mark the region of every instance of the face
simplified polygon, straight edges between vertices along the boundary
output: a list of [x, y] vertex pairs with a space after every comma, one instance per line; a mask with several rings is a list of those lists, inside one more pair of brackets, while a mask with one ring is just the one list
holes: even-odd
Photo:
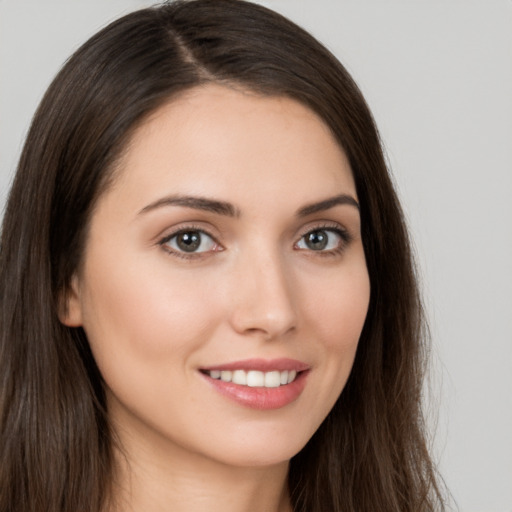
[[121, 437], [174, 457], [197, 457], [237, 466], [261, 466], [285, 462], [303, 447], [329, 412], [344, 387], [354, 359], [369, 300], [369, 281], [360, 234], [360, 220], [356, 191], [348, 161], [324, 123], [312, 112], [292, 99], [260, 96], [219, 86], [211, 85], [191, 90], [160, 109], [136, 131], [122, 159], [113, 185], [100, 197], [93, 214], [82, 265], [74, 280], [63, 322], [71, 326], [83, 326], [106, 385], [109, 413]]

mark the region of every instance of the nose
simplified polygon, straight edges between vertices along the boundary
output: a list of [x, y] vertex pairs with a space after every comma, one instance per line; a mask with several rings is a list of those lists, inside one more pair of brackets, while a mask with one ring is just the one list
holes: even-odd
[[238, 333], [246, 335], [259, 336], [266, 340], [273, 340], [278, 339], [295, 330], [297, 326], [296, 295], [294, 294], [293, 277], [287, 269], [285, 264], [278, 255], [264, 254], [260, 251], [259, 253], [239, 264], [232, 283], [232, 308], [231, 321], [233, 329]]

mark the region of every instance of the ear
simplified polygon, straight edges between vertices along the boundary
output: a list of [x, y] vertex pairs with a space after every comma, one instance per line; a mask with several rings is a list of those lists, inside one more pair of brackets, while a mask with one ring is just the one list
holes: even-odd
[[59, 308], [58, 315], [61, 323], [69, 327], [78, 327], [82, 326], [82, 307], [78, 282], [78, 277], [74, 275], [69, 286], [61, 292], [61, 296], [59, 302]]

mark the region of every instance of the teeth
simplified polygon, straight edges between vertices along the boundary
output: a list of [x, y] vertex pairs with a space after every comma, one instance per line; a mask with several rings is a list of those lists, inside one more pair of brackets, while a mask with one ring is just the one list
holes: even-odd
[[264, 385], [264, 373], [259, 371], [251, 371], [247, 372], [247, 386], [252, 387], [263, 387]]
[[232, 372], [230, 371], [221, 371], [220, 379], [223, 381], [227, 382], [231, 382], [232, 378]]
[[231, 381], [236, 384], [243, 385], [247, 385], [247, 376], [245, 371], [241, 370], [235, 370], [233, 373]]
[[279, 387], [280, 385], [280, 372], [278, 371], [273, 371], [265, 373], [264, 379], [264, 383], [265, 387], [272, 388]]
[[297, 371], [293, 370], [263, 372], [251, 370], [250, 371], [238, 370], [231, 371], [225, 370], [214, 370], [205, 372], [213, 379], [219, 379], [225, 382], [232, 382], [239, 385], [245, 385], [249, 387], [257, 387], [276, 388], [282, 385], [289, 384], [294, 381], [297, 375]]

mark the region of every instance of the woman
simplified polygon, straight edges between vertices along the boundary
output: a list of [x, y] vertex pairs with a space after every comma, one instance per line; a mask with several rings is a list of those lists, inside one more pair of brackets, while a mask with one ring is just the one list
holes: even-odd
[[405, 226], [384, 162], [376, 128], [363, 98], [347, 72], [325, 48], [297, 26], [265, 8], [236, 0], [195, 0], [138, 11], [116, 21], [89, 40], [68, 61], [46, 93], [29, 132], [5, 213], [1, 251], [1, 407], [0, 511], [208, 510], [295, 511], [426, 511], [442, 509], [442, 499], [425, 441], [420, 405], [424, 358], [423, 322]]

